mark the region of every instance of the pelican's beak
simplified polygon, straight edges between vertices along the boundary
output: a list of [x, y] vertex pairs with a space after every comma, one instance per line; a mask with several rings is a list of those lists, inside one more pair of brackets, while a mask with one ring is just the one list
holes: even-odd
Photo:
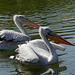
[[26, 18], [25, 17], [23, 21], [24, 23], [25, 24], [26, 24], [30, 26], [32, 26], [38, 28], [39, 28], [39, 25], [38, 25], [30, 20]]
[[55, 42], [64, 44], [69, 45], [75, 46], [75, 44], [73, 44], [64, 39], [63, 38], [52, 31], [49, 33], [48, 32], [47, 38], [55, 41]]

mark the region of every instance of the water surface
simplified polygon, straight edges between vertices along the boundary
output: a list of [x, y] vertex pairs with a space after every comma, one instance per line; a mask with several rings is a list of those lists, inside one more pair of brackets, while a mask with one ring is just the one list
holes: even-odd
[[[40, 25], [44, 26], [48, 26], [54, 31], [61, 36], [72, 43], [75, 43], [75, 0], [33, 0], [35, 1], [31, 0], [11, 0], [13, 1], [9, 0], [0, 0], [0, 30], [6, 29], [13, 30], [20, 32], [16, 26], [15, 25], [13, 21], [13, 15], [17, 14], [21, 14], [26, 16], [27, 18]], [[15, 60], [11, 60], [10, 61], [9, 56], [14, 54], [14, 51], [0, 51], [0, 75], [44, 75], [48, 74], [59, 75], [74, 75], [75, 73], [75, 48], [74, 46], [70, 46], [61, 44], [59, 44], [65, 47], [66, 48], [64, 52], [57, 50], [58, 57], [59, 59], [59, 63], [54, 65], [43, 66], [35, 67], [32, 68], [32, 66], [30, 67], [26, 67], [26, 66], [19, 63], [19, 62]], [[31, 39], [39, 39], [40, 37], [38, 33], [38, 29], [30, 27], [25, 25], [26, 30], [27, 30], [30, 35]]]

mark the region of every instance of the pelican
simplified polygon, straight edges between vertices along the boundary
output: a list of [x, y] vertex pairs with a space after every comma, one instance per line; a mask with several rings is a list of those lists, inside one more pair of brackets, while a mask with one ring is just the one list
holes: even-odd
[[[4, 30], [0, 31], [0, 50], [14, 50], [19, 47], [17, 46], [20, 44], [26, 43], [24, 42], [29, 41], [31, 40], [29, 36], [29, 35], [25, 29], [22, 24], [22, 22], [25, 24], [32, 25], [37, 28], [39, 28], [39, 25], [34, 25], [36, 24], [26, 18], [25, 19], [24, 15], [14, 15], [13, 18], [15, 24], [19, 29], [22, 33], [17, 32], [12, 30]], [[56, 44], [55, 43], [51, 43], [54, 47], [56, 49], [64, 50], [64, 47]], [[42, 42], [42, 41], [41, 40], [41, 42]]]
[[24, 44], [20, 45], [18, 49], [16, 49], [16, 52], [18, 52], [18, 54], [12, 57], [18, 60], [23, 64], [28, 65], [48, 65], [58, 63], [58, 57], [56, 52], [54, 48], [50, 42], [49, 43], [48, 39], [51, 39], [59, 43], [61, 43], [69, 45], [75, 45], [73, 44], [72, 44], [58, 35], [51, 30], [50, 28], [46, 27], [39, 26], [41, 27], [39, 27], [39, 31], [40, 37], [43, 39], [41, 40], [38, 39], [30, 41], [26, 44]]
[[0, 50], [15, 50], [18, 46], [18, 44], [25, 43], [25, 42], [30, 40], [29, 34], [27, 33], [25, 29], [22, 25], [21, 23], [24, 18], [24, 16], [22, 15], [14, 15], [13, 18], [14, 22], [19, 29], [22, 33], [17, 32], [12, 30], [4, 30], [0, 31]]

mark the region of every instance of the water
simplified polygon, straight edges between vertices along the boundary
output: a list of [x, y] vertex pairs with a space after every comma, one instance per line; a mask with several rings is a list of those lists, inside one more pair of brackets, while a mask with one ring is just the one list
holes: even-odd
[[[72, 43], [75, 43], [75, 0], [33, 0], [35, 1], [31, 0], [25, 0], [27, 1], [23, 0], [0, 0], [0, 30], [4, 29], [8, 29], [17, 31], [19, 32], [18, 28], [15, 25], [12, 18], [14, 16], [12, 15], [18, 14], [22, 14], [24, 15], [31, 20], [36, 23], [43, 26], [48, 26], [54, 31], [58, 34], [62, 36], [64, 38]], [[59, 61], [59, 63], [54, 65], [43, 66], [35, 67], [32, 68], [32, 66], [28, 67], [19, 63], [19, 62], [15, 60], [11, 60], [10, 61], [9, 56], [15, 54], [14, 51], [0, 51], [0, 75], [74, 75], [75, 73], [75, 48], [74, 46], [70, 46], [61, 44], [59, 44], [65, 47], [66, 48], [64, 52], [58, 50], [56, 51], [58, 55]], [[38, 33], [38, 29], [26, 26], [25, 27], [26, 29], [30, 35], [31, 39], [37, 39], [35, 38], [39, 39], [40, 37]]]

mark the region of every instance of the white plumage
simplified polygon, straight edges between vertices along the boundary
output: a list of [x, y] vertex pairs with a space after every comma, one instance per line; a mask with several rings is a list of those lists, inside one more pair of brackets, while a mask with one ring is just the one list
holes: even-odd
[[[21, 61], [22, 59], [22, 63], [25, 62], [36, 63], [41, 59], [39, 59], [37, 54], [36, 56], [36, 52], [38, 54], [46, 57], [46, 55], [48, 59], [49, 52], [48, 54], [48, 49], [43, 40], [41, 39], [38, 39], [30, 41], [26, 44], [23, 44], [19, 46], [20, 47], [15, 50], [15, 51], [20, 54], [16, 55], [16, 58], [14, 58]], [[64, 51], [65, 49], [63, 46], [50, 42], [55, 49], [55, 50], [58, 49], [56, 50], [60, 50]]]
[[29, 39], [29, 37], [28, 36], [23, 34], [24, 33], [20, 33], [12, 30], [2, 30], [0, 33], [0, 40], [10, 42], [22, 42], [30, 40]]
[[[42, 29], [42, 27], [39, 28], [40, 30], [39, 29], [40, 33], [39, 31], [41, 38], [44, 40], [39, 39], [30, 41], [26, 44], [24, 44], [20, 45], [18, 49], [16, 49], [16, 53], [17, 51], [18, 53], [15, 57], [15, 59], [19, 60], [22, 64], [29, 65], [45, 65], [57, 63], [58, 61], [57, 55], [54, 48], [53, 47], [54, 45], [54, 47], [59, 49], [64, 50], [64, 47], [63, 47], [59, 45], [52, 43], [49, 42], [46, 38], [47, 33], [50, 32], [50, 29], [46, 28], [45, 30], [44, 26]], [[13, 56], [9, 57], [12, 58], [12, 57]], [[53, 44], [53, 46], [51, 45]], [[59, 47], [61, 48], [58, 48]]]

